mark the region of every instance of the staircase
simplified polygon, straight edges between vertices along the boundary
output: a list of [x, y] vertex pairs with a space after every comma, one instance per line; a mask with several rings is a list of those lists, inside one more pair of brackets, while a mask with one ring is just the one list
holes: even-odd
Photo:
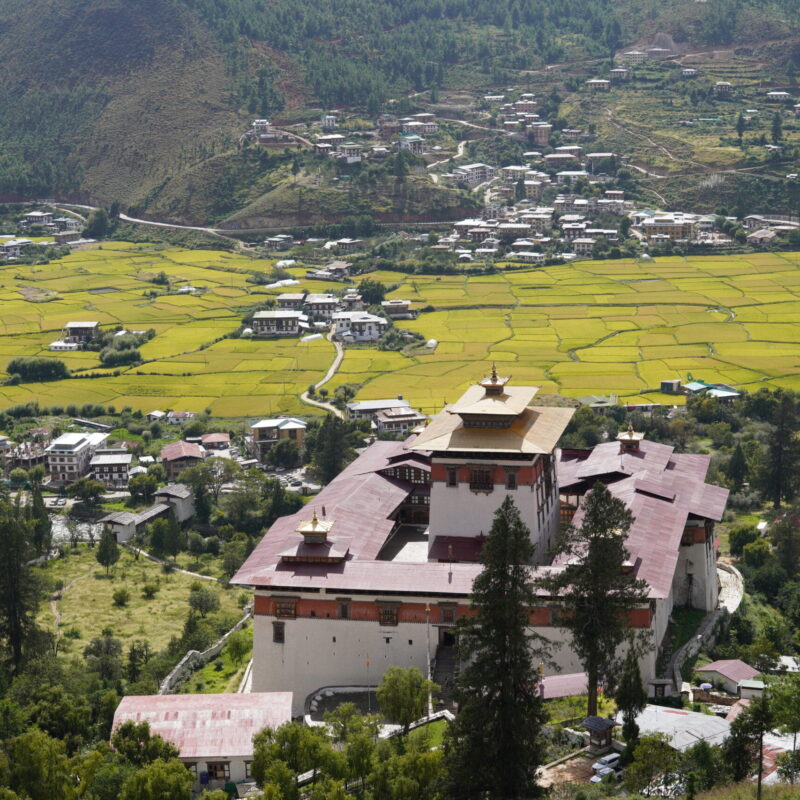
[[456, 648], [452, 645], [439, 644], [436, 653], [433, 672], [433, 681], [442, 688], [439, 694], [439, 705], [449, 710], [453, 709], [452, 693], [454, 684], [458, 671], [458, 659]]

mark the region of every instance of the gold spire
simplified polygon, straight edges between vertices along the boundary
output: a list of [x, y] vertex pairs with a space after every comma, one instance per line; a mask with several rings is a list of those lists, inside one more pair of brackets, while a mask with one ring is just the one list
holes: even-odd
[[494, 360], [492, 363], [492, 368], [491, 377], [492, 383], [497, 383], [498, 379], [498, 377], [496, 367], [496, 363]]

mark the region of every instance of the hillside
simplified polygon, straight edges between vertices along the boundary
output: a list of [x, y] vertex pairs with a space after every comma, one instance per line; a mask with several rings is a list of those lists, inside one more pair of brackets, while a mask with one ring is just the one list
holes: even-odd
[[[338, 196], [308, 190], [315, 214], [294, 213], [280, 206], [284, 194], [295, 195], [275, 162], [248, 175], [236, 157], [239, 138], [254, 116], [266, 116], [285, 127], [318, 119], [322, 110], [336, 107], [359, 112], [368, 120], [384, 109], [403, 113], [435, 106], [441, 92], [462, 92], [469, 102], [491, 88], [522, 86], [556, 88], [566, 100], [559, 113], [573, 124], [592, 124], [609, 145], [630, 148], [634, 162], [652, 155], [646, 136], [660, 124], [649, 100], [633, 94], [612, 110], [564, 90], [569, 79], [588, 74], [617, 50], [665, 36], [683, 59], [704, 58], [715, 48], [727, 48], [733, 58], [752, 61], [739, 76], [745, 81], [795, 80], [787, 64], [800, 62], [797, 4], [789, 0], [714, 0], [704, 3], [676, 0], [655, 4], [643, 0], [564, 2], [557, 0], [281, 0], [267, 4], [254, 0], [73, 0], [69, 5], [50, 0], [0, 0], [0, 198], [71, 196], [106, 204], [114, 200], [145, 213], [191, 222], [264, 219], [289, 224], [325, 217], [330, 199], [334, 214], [357, 212]], [[447, 218], [462, 201], [431, 186], [410, 204], [379, 188], [372, 193], [376, 218], [389, 219], [408, 212], [408, 219]], [[671, 172], [693, 161], [713, 167], [737, 166], [741, 153], [678, 147], [662, 171]]]

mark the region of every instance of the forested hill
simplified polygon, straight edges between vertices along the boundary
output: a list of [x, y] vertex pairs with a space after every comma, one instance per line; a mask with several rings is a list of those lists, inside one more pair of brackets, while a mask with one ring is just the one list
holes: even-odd
[[607, 57], [616, 49], [659, 31], [698, 45], [738, 43], [779, 36], [793, 30], [800, 14], [796, 0], [564, 0], [68, 0], [0, 0], [0, 196], [37, 196], [73, 193], [104, 201], [141, 202], [205, 160], [235, 148], [236, 138], [252, 116], [297, 118], [298, 109], [356, 105], [370, 115], [382, 109], [388, 99], [438, 87], [485, 88], [518, 80], [521, 72], [552, 64]]

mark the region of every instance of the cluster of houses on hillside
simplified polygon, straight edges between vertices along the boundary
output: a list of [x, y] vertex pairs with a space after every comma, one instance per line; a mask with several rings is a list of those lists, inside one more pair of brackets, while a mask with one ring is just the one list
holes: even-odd
[[348, 164], [356, 164], [368, 159], [379, 159], [387, 157], [392, 151], [407, 151], [415, 155], [423, 155], [428, 150], [425, 137], [436, 134], [440, 128], [433, 113], [423, 112], [406, 117], [400, 117], [390, 114], [381, 114], [375, 121], [374, 129], [359, 132], [359, 136], [374, 140], [374, 145], [354, 141], [345, 134], [333, 132], [339, 125], [338, 115], [333, 113], [325, 114], [320, 123], [324, 133], [316, 136], [314, 147], [316, 152]]

